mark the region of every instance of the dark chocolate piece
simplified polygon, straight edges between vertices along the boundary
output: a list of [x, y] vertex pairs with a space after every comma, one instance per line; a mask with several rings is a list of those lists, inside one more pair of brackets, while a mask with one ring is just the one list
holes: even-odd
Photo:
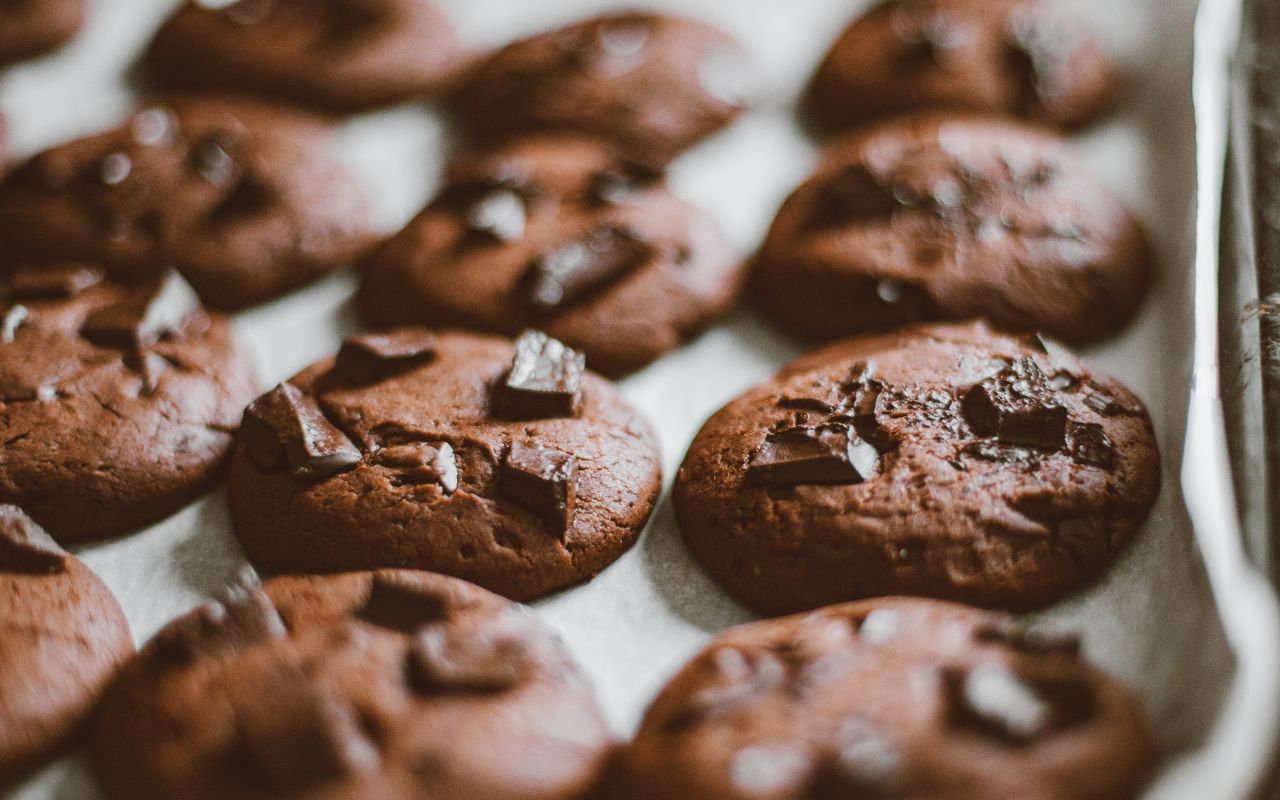
[[465, 218], [467, 229], [474, 233], [482, 235], [497, 243], [509, 243], [519, 239], [524, 235], [527, 219], [527, 211], [524, 196], [514, 189], [500, 186], [491, 190], [473, 204], [467, 209]]
[[413, 484], [438, 484], [447, 495], [453, 493], [458, 487], [458, 471], [454, 450], [448, 442], [433, 443], [417, 442], [387, 447], [379, 450], [374, 458], [377, 463], [397, 469], [399, 478], [405, 482]]
[[501, 492], [503, 497], [543, 517], [558, 532], [568, 531], [573, 522], [576, 488], [576, 457], [572, 454], [530, 442], [513, 442], [501, 468]]
[[855, 223], [864, 224], [886, 220], [906, 205], [909, 198], [892, 190], [863, 164], [853, 164], [844, 167], [829, 179], [819, 188], [817, 213], [812, 216], [814, 223], [821, 227], [841, 226]]
[[521, 283], [526, 301], [537, 312], [550, 313], [581, 298], [605, 284], [621, 277], [649, 260], [654, 252], [651, 245], [626, 228], [613, 224], [599, 226], [581, 238], [559, 246], [534, 259]]
[[96, 310], [86, 320], [81, 331], [87, 339], [101, 345], [142, 349], [155, 345], [162, 337], [180, 332], [188, 320], [200, 311], [200, 303], [193, 289], [177, 272], [170, 270], [119, 302]]
[[996, 375], [981, 382], [968, 391], [963, 399], [962, 410], [971, 429], [980, 436], [994, 436], [1002, 443], [1027, 446], [1045, 450], [1062, 449], [1066, 442], [1067, 409], [1059, 401], [1056, 393], [1033, 358], [1021, 356], [1006, 366]]
[[161, 632], [155, 640], [155, 645], [169, 662], [188, 663], [204, 656], [212, 656], [223, 650], [242, 648], [285, 636], [287, 632], [285, 625], [269, 596], [261, 588], [254, 586], [232, 590], [222, 600], [200, 607], [191, 615]]
[[1037, 655], [1061, 655], [1075, 657], [1079, 655], [1081, 650], [1081, 640], [1074, 635], [1051, 633], [1033, 630], [1010, 619], [1006, 622], [995, 622], [983, 625], [975, 631], [977, 641], [1000, 644], [1022, 653]]
[[424, 692], [456, 690], [484, 692], [499, 692], [511, 689], [531, 675], [534, 655], [520, 629], [457, 628], [446, 626], [429, 626], [418, 631], [414, 637], [409, 651], [409, 674], [412, 685]]
[[353, 468], [362, 460], [361, 452], [344, 434], [325, 417], [315, 400], [291, 384], [283, 383], [256, 400], [246, 409], [240, 431], [241, 438], [255, 462], [264, 470], [273, 470], [287, 465], [295, 477], [305, 480], [320, 480]]
[[126, 354], [124, 360], [125, 365], [141, 377], [145, 392], [154, 392], [158, 387], [161, 376], [172, 369], [172, 364], [158, 353], [145, 351]]
[[1097, 413], [1104, 416], [1113, 416], [1121, 412], [1123, 408], [1112, 396], [1100, 390], [1096, 390], [1085, 397], [1084, 402], [1088, 407]]
[[442, 621], [447, 617], [450, 603], [447, 596], [390, 573], [375, 573], [371, 582], [370, 595], [363, 605], [354, 615], [358, 618], [375, 625], [392, 630], [411, 634], [428, 625]]
[[99, 283], [102, 279], [102, 275], [98, 270], [79, 264], [70, 264], [59, 266], [20, 269], [13, 274], [10, 283], [12, 297], [23, 299], [69, 298]]
[[340, 349], [335, 362], [335, 370], [342, 379], [356, 383], [370, 383], [430, 362], [436, 355], [434, 336], [423, 330], [405, 329], [393, 332], [361, 334], [347, 338]]
[[662, 168], [654, 168], [633, 160], [628, 160], [618, 166], [601, 170], [593, 174], [588, 182], [586, 198], [589, 204], [600, 206], [616, 205], [625, 202], [634, 193], [657, 182], [662, 176]]
[[868, 480], [876, 474], [879, 464], [879, 454], [875, 447], [858, 436], [853, 426], [841, 423], [827, 423], [816, 427], [793, 428], [768, 434], [764, 442], [752, 453], [747, 469], [746, 481], [749, 485], [854, 484]]
[[777, 405], [781, 408], [806, 411], [811, 411], [823, 414], [831, 414], [836, 411], [835, 407], [825, 401], [812, 398], [798, 397], [784, 397], [778, 400]]
[[0, 343], [11, 343], [15, 340], [18, 329], [27, 321], [30, 315], [30, 310], [24, 305], [11, 305], [0, 319]]
[[818, 766], [808, 796], [816, 800], [844, 800], [851, 797], [885, 798], [910, 796], [910, 777], [905, 772], [906, 756], [896, 745], [864, 718], [854, 717], [844, 721], [836, 731], [831, 752]]
[[585, 355], [538, 331], [525, 331], [516, 342], [512, 366], [498, 388], [495, 406], [498, 414], [509, 419], [532, 419], [575, 416], [580, 403], [581, 380], [585, 369]]
[[67, 554], [46, 531], [17, 506], [4, 504], [0, 508], [0, 570], [25, 573], [54, 573], [64, 570]]
[[676, 730], [728, 711], [744, 702], [765, 692], [785, 680], [787, 676], [787, 668], [778, 656], [769, 651], [749, 652], [726, 646], [716, 651], [708, 664], [714, 672], [714, 680], [687, 697], [683, 705], [663, 726], [668, 730]]
[[1084, 678], [1065, 673], [1060, 675], [1018, 676], [1000, 665], [980, 665], [969, 668], [949, 668], [942, 673], [951, 724], [974, 728], [1017, 744], [1025, 744], [1087, 719], [1093, 714], [1095, 698], [1091, 687]]
[[1030, 449], [1002, 444], [998, 442], [987, 440], [983, 440], [966, 445], [961, 451], [962, 455], [990, 462], [1015, 464], [1028, 468], [1039, 467], [1040, 459], [1036, 452]]
[[1068, 438], [1072, 457], [1076, 462], [1105, 469], [1112, 469], [1116, 457], [1114, 447], [1101, 425], [1094, 423], [1077, 423], [1073, 422], [1068, 425]]
[[229, 186], [240, 178], [242, 168], [231, 154], [238, 148], [238, 143], [229, 133], [216, 131], [207, 135], [193, 145], [190, 152], [189, 167], [211, 185], [222, 187]]

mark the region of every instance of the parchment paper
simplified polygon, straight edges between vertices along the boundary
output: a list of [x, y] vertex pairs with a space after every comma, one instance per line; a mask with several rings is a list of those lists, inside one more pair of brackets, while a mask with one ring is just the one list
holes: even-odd
[[[1088, 656], [1137, 689], [1159, 737], [1164, 760], [1150, 797], [1206, 799], [1240, 797], [1259, 766], [1256, 741], [1269, 740], [1274, 711], [1274, 632], [1257, 621], [1275, 621], [1240, 597], [1229, 598], [1235, 622], [1224, 627], [1178, 486], [1192, 372], [1196, 197], [1196, 144], [1191, 91], [1195, 0], [1057, 0], [1080, 14], [1121, 62], [1128, 80], [1119, 113], [1077, 138], [1089, 163], [1148, 226], [1158, 263], [1154, 284], [1138, 319], [1117, 339], [1085, 352], [1091, 362], [1122, 377], [1145, 400], [1156, 425], [1163, 456], [1163, 487], [1157, 506], [1138, 540], [1100, 585], [1036, 617], [1047, 626], [1083, 633]], [[792, 105], [801, 85], [841, 26], [867, 4], [854, 0], [660, 0], [634, 3], [704, 16], [740, 37], [755, 57], [756, 108], [733, 128], [691, 152], [675, 164], [670, 181], [677, 192], [711, 211], [746, 253], [756, 246], [782, 197], [808, 173], [815, 149], [793, 122]], [[640, 544], [590, 583], [535, 604], [542, 618], [562, 632], [593, 678], [618, 735], [628, 735], [654, 693], [676, 668], [717, 631], [752, 618], [707, 579], [682, 548], [666, 493]], [[121, 117], [133, 102], [126, 70], [175, 0], [96, 0], [89, 29], [72, 46], [52, 57], [12, 70], [0, 80], [0, 106], [10, 117], [15, 149], [22, 154], [105, 127]], [[117, 592], [140, 643], [171, 618], [212, 597], [244, 569], [219, 489], [163, 523], [132, 536], [82, 549], [79, 554]], [[687, 347], [623, 382], [623, 391], [654, 423], [660, 434], [668, 483], [697, 427], [714, 410], [801, 351], [745, 309]], [[433, 193], [447, 139], [441, 120], [428, 108], [403, 107], [350, 120], [342, 130], [343, 147], [374, 197], [379, 224], [392, 232]], [[258, 357], [264, 387], [331, 351], [359, 324], [348, 301], [355, 281], [343, 274], [278, 302], [240, 315], [236, 323]], [[603, 0], [441, 0], [470, 44], [483, 48], [617, 4]], [[53, 765], [9, 795], [24, 800], [98, 797], [78, 753]], [[1226, 482], [1189, 481], [1203, 508], [1230, 508]], [[1200, 538], [1211, 547], [1234, 535], [1210, 514]], [[1223, 47], [1230, 17], [1205, 23]], [[1219, 568], [1213, 587], [1228, 592], [1236, 574]], [[1212, 452], [1215, 430], [1209, 424], [1206, 445]], [[1213, 470], [1212, 454], [1200, 463]]]

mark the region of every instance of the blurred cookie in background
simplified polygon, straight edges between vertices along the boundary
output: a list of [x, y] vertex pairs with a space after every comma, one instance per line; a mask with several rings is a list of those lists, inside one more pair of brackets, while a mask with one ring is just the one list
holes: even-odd
[[12, 0], [0, 4], [0, 66], [42, 55], [55, 49], [72, 39], [84, 25], [88, 9], [88, 0]]

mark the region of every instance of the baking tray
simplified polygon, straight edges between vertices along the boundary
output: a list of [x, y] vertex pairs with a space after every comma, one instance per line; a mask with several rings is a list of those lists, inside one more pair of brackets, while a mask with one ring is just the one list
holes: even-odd
[[[1154, 724], [1163, 759], [1149, 798], [1236, 798], [1254, 791], [1275, 735], [1277, 664], [1275, 597], [1244, 557], [1228, 473], [1216, 377], [1218, 196], [1209, 186], [1222, 187], [1227, 53], [1235, 39], [1235, 0], [1207, 0], [1198, 19], [1195, 0], [1058, 0], [1092, 26], [1125, 68], [1127, 88], [1117, 115], [1076, 138], [1087, 161], [1148, 225], [1158, 266], [1150, 295], [1134, 323], [1119, 338], [1084, 352], [1089, 361], [1124, 378], [1151, 410], [1162, 452], [1163, 484], [1158, 504], [1136, 543], [1099, 585], [1034, 617], [1048, 627], [1082, 632], [1089, 657], [1134, 687]], [[671, 170], [674, 191], [711, 211], [745, 253], [757, 245], [779, 203], [813, 166], [816, 150], [794, 121], [793, 100], [838, 29], [868, 4], [857, 0], [660, 0], [627, 3], [703, 16], [740, 37], [754, 56], [755, 110], [728, 131], [683, 156]], [[627, 735], [662, 682], [719, 629], [752, 618], [708, 580], [683, 550], [666, 493], [639, 545], [590, 583], [535, 604], [536, 612], [563, 634], [592, 677], [619, 736]], [[135, 100], [126, 78], [133, 59], [175, 0], [96, 0], [86, 34], [58, 55], [11, 70], [0, 79], [0, 106], [10, 115], [14, 147], [20, 155], [106, 126], [122, 116]], [[167, 621], [215, 595], [244, 570], [220, 489], [145, 532], [77, 551], [118, 594], [140, 643]], [[714, 410], [800, 352], [798, 346], [743, 309], [687, 347], [621, 383], [624, 393], [658, 428], [668, 483], [698, 425]], [[343, 149], [369, 187], [379, 225], [392, 232], [431, 196], [449, 141], [444, 125], [431, 109], [408, 106], [354, 118], [341, 127]], [[256, 354], [264, 386], [333, 351], [343, 336], [359, 327], [350, 300], [355, 280], [339, 275], [280, 301], [236, 316], [236, 325]], [[441, 0], [467, 42], [483, 48], [618, 4], [602, 0]], [[98, 798], [81, 754], [73, 753], [8, 794], [23, 800]], [[1198, 108], [1192, 106], [1193, 55], [1197, 61]], [[1206, 195], [1214, 204], [1206, 223]]]

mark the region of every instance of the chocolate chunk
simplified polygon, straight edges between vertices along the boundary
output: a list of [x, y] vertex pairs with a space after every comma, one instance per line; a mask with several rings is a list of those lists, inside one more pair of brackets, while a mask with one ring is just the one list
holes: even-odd
[[962, 411], [971, 429], [980, 436], [994, 436], [1002, 443], [1027, 446], [1045, 450], [1057, 450], [1065, 446], [1067, 410], [1059, 401], [1056, 393], [1033, 358], [1021, 357], [1006, 366], [995, 376], [982, 381], [967, 392], [962, 403]]
[[1066, 371], [1059, 371], [1052, 376], [1051, 383], [1054, 388], [1060, 391], [1073, 391], [1080, 386], [1080, 379], [1075, 375]]
[[907, 204], [905, 196], [892, 190], [865, 165], [860, 163], [846, 166], [826, 180], [818, 189], [816, 213], [812, 217], [815, 224], [821, 227], [837, 227], [855, 223], [866, 224], [887, 220]]
[[102, 274], [97, 270], [80, 264], [71, 264], [59, 266], [19, 269], [12, 277], [10, 283], [12, 297], [22, 299], [68, 298], [76, 295], [88, 288], [97, 284], [102, 280]]
[[499, 415], [509, 419], [532, 419], [576, 416], [580, 402], [581, 381], [585, 368], [585, 355], [538, 331], [525, 331], [515, 343], [515, 352], [511, 368], [497, 389], [495, 407]]
[[355, 617], [384, 628], [411, 634], [427, 625], [440, 622], [447, 618], [450, 610], [450, 601], [448, 596], [404, 577], [389, 573], [375, 573], [371, 582], [370, 595], [361, 608], [354, 612]]
[[1037, 655], [1061, 655], [1075, 657], [1079, 655], [1081, 648], [1080, 639], [1076, 636], [1032, 630], [1012, 620], [984, 624], [975, 631], [975, 639], [980, 642], [1001, 644], [1021, 653]]
[[1068, 425], [1067, 435], [1071, 454], [1075, 462], [1108, 470], [1113, 467], [1115, 459], [1114, 447], [1101, 425], [1094, 423], [1077, 423], [1073, 422]]
[[836, 411], [835, 407], [828, 402], [812, 398], [797, 397], [793, 398], [789, 397], [785, 397], [778, 400], [777, 405], [781, 408], [806, 411], [812, 411], [823, 414], [831, 414]]
[[125, 355], [124, 362], [127, 367], [135, 372], [141, 377], [144, 391], [148, 393], [153, 392], [158, 388], [161, 376], [172, 369], [172, 364], [160, 354], [153, 352], [133, 352]]
[[423, 692], [450, 691], [502, 692], [513, 688], [532, 676], [536, 658], [527, 623], [520, 625], [503, 617], [479, 628], [468, 625], [438, 625], [425, 627], [415, 634], [409, 651], [409, 674], [412, 685]]
[[211, 185], [222, 187], [230, 186], [239, 179], [242, 169], [232, 155], [238, 147], [237, 139], [227, 132], [216, 131], [207, 135], [193, 145], [190, 152], [189, 167]]
[[547, 314], [580, 299], [605, 284], [622, 277], [650, 259], [654, 253], [653, 247], [627, 228], [611, 224], [598, 227], [582, 237], [544, 253], [533, 261], [521, 282], [522, 291], [529, 306], [537, 312]]
[[517, 441], [513, 443], [502, 465], [500, 489], [503, 497], [543, 517], [554, 530], [564, 533], [572, 526], [576, 493], [576, 458], [573, 454], [534, 443]]
[[331, 781], [337, 781], [375, 769], [381, 759], [377, 747], [367, 737], [353, 711], [330, 692], [313, 685], [310, 678], [299, 669], [283, 669], [264, 680], [253, 702], [238, 709], [236, 724], [239, 744], [266, 785], [283, 792]]
[[869, 479], [876, 474], [879, 464], [879, 454], [875, 447], [859, 437], [852, 426], [841, 423], [828, 423], [815, 427], [792, 428], [768, 434], [764, 442], [752, 453], [747, 468], [746, 481], [748, 485], [840, 484], [857, 484]]
[[944, 66], [945, 60], [944, 54], [951, 46], [956, 36], [945, 16], [939, 13], [921, 15], [912, 20], [910, 26], [900, 32], [901, 44], [897, 53], [900, 61], [909, 66], [913, 65]]
[[1015, 464], [1030, 469], [1038, 467], [1041, 462], [1036, 452], [1027, 448], [1005, 445], [994, 441], [984, 440], [966, 445], [961, 451], [962, 455], [980, 460], [1001, 463]]
[[335, 362], [335, 369], [338, 375], [345, 380], [356, 383], [371, 383], [424, 364], [434, 359], [436, 353], [434, 336], [423, 330], [406, 329], [387, 333], [374, 333], [358, 335], [347, 338], [340, 349]]
[[626, 201], [632, 194], [657, 182], [662, 177], [662, 170], [628, 159], [617, 166], [598, 171], [592, 175], [588, 182], [586, 199], [589, 204], [597, 206], [617, 205]]
[[1097, 413], [1104, 416], [1114, 416], [1124, 410], [1120, 403], [1112, 396], [1100, 390], [1096, 390], [1085, 397], [1084, 402], [1088, 407]]
[[120, 302], [98, 309], [88, 316], [81, 330], [82, 335], [96, 344], [141, 349], [151, 347], [163, 337], [181, 332], [188, 321], [201, 311], [200, 303], [192, 287], [176, 272], [170, 270], [132, 293]]
[[0, 321], [0, 343], [8, 344], [14, 342], [18, 330], [28, 319], [31, 311], [24, 305], [13, 305], [6, 310]]
[[892, 797], [908, 795], [905, 755], [899, 748], [866, 719], [856, 717], [845, 720], [836, 731], [830, 756], [818, 767], [809, 795], [814, 800], [845, 800], [850, 797]]
[[750, 652], [731, 647], [721, 647], [711, 656], [706, 666], [713, 672], [707, 684], [688, 696], [679, 710], [671, 716], [664, 726], [668, 730], [677, 730], [729, 711], [781, 684], [787, 678], [787, 668], [777, 655], [770, 652]]
[[16, 505], [2, 504], [0, 508], [0, 570], [25, 573], [55, 573], [65, 570], [67, 554], [47, 532]]
[[203, 656], [213, 656], [223, 651], [242, 648], [285, 636], [287, 632], [285, 625], [269, 596], [260, 588], [255, 586], [232, 590], [221, 600], [204, 606], [164, 630], [156, 637], [154, 645], [169, 663], [187, 664]]
[[374, 458], [377, 463], [399, 470], [398, 475], [402, 481], [413, 484], [437, 484], [447, 494], [453, 493], [458, 487], [458, 472], [454, 450], [447, 441], [433, 444], [418, 442], [387, 447], [379, 450]]
[[1085, 679], [1071, 673], [1016, 676], [1005, 667], [989, 664], [966, 668], [950, 668], [942, 673], [947, 698], [949, 718], [952, 724], [974, 728], [1016, 744], [1025, 744], [1084, 720], [1092, 715], [1095, 700], [1093, 691]]
[[465, 221], [469, 231], [486, 237], [496, 243], [509, 243], [519, 239], [524, 235], [527, 219], [527, 212], [524, 197], [518, 192], [510, 188], [500, 187], [490, 191], [473, 204], [466, 212]]
[[361, 453], [351, 441], [324, 416], [316, 401], [291, 384], [283, 383], [257, 399], [246, 409], [240, 431], [240, 436], [252, 458], [262, 469], [270, 471], [287, 465], [295, 477], [305, 480], [320, 480], [355, 467], [361, 460]]

